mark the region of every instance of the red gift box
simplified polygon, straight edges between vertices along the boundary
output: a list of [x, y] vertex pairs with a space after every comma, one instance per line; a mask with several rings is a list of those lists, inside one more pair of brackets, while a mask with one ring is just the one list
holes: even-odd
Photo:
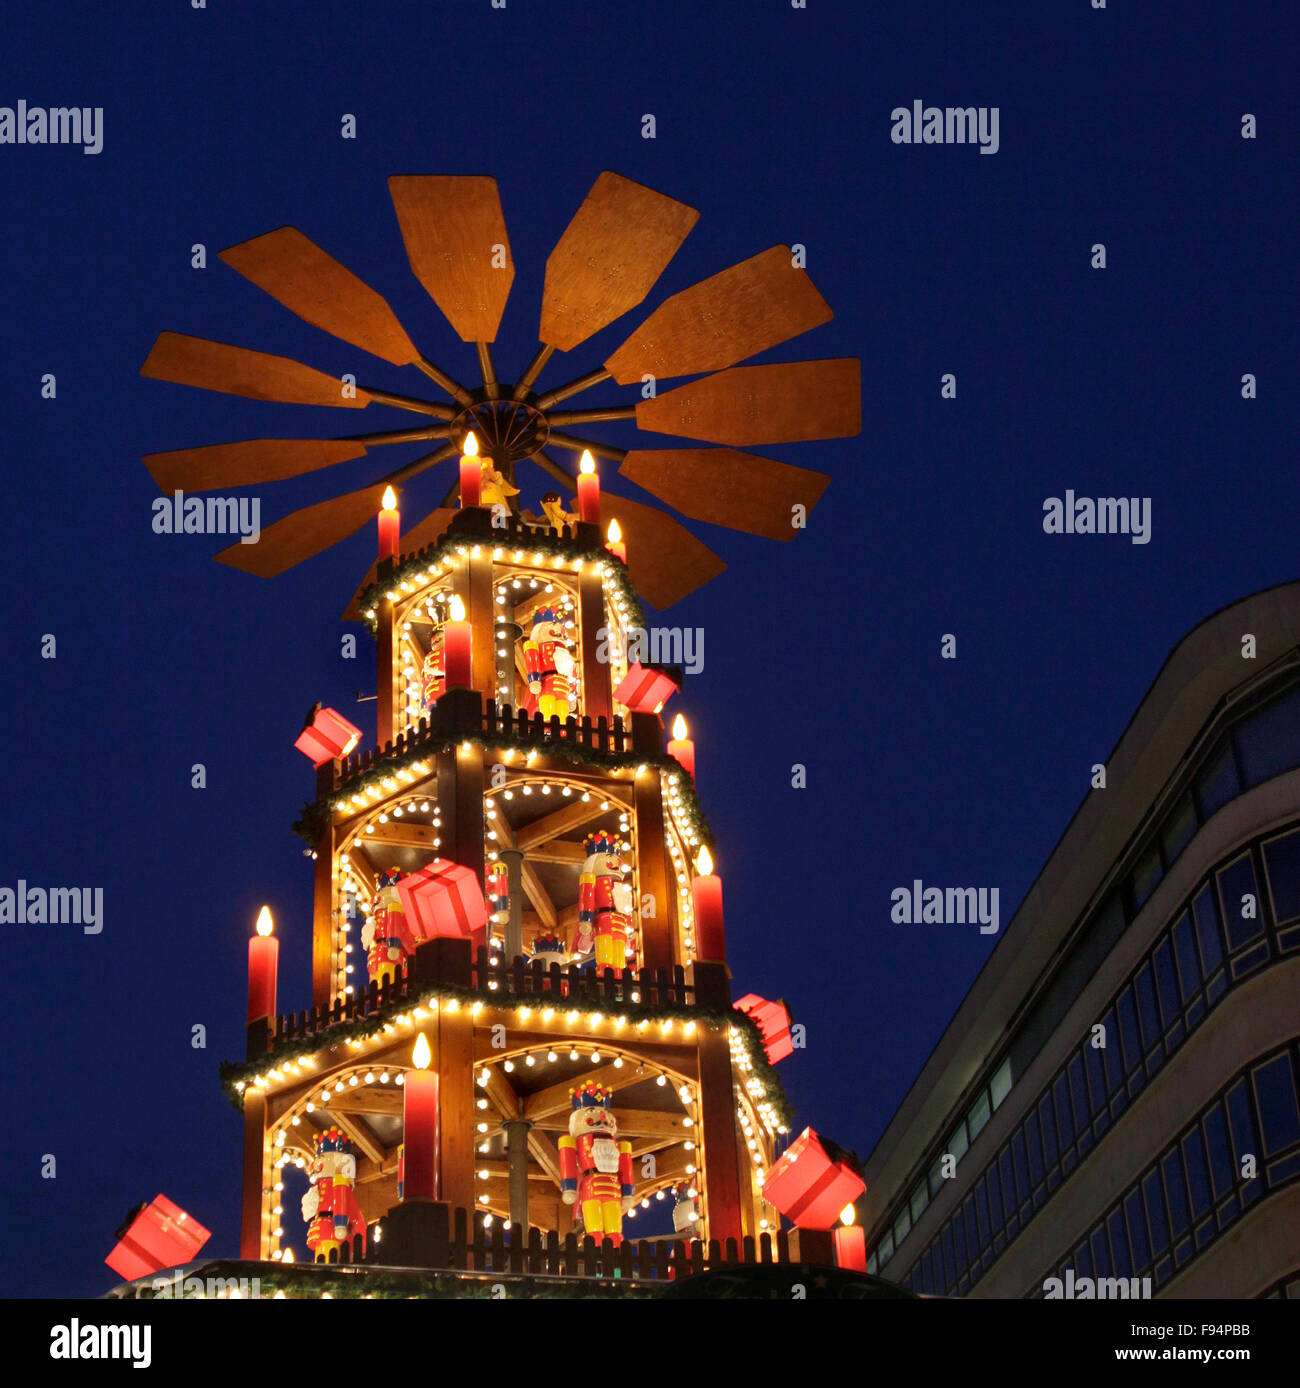
[[678, 691], [679, 685], [670, 675], [655, 667], [644, 667], [638, 662], [634, 662], [614, 692], [614, 699], [634, 712], [657, 713], [670, 696]]
[[332, 759], [345, 756], [360, 742], [362, 732], [335, 710], [316, 705], [309, 714], [305, 725], [294, 746], [310, 758], [315, 766], [319, 766]]
[[210, 1231], [160, 1193], [151, 1203], [141, 1206], [128, 1217], [124, 1228], [118, 1231], [118, 1243], [104, 1261], [125, 1280], [132, 1280], [192, 1261], [210, 1237]]
[[488, 911], [482, 889], [474, 872], [449, 860], [437, 858], [425, 867], [400, 879], [395, 886], [416, 942], [442, 937], [465, 938], [486, 930]]
[[811, 1127], [804, 1130], [772, 1167], [763, 1186], [764, 1199], [798, 1227], [827, 1230], [834, 1228], [842, 1211], [865, 1191], [865, 1184], [834, 1143], [823, 1143]]
[[735, 1002], [734, 1007], [749, 1016], [759, 1028], [768, 1060], [773, 1065], [792, 1054], [794, 1049], [790, 1036], [790, 1020], [788, 1011], [783, 1002], [766, 1000], [756, 994], [751, 993]]

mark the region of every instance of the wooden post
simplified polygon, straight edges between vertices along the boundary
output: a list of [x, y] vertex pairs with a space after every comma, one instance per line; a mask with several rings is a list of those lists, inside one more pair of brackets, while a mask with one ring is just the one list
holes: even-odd
[[731, 1238], [738, 1240], [742, 1237], [742, 1187], [737, 1158], [736, 1121], [736, 1101], [732, 1084], [730, 1049], [727, 1032], [704, 1028], [699, 1042], [700, 1092], [700, 1125], [703, 1148], [706, 1201], [709, 1237], [721, 1241]]
[[342, 910], [341, 902], [336, 909], [334, 897], [335, 833], [332, 819], [327, 824], [315, 848], [316, 858], [313, 864], [312, 1002], [315, 1007], [329, 1006], [332, 992], [333, 947], [335, 931], [340, 923], [337, 912]]
[[584, 563], [578, 579], [580, 636], [580, 652], [583, 686], [580, 711], [591, 718], [593, 724], [602, 716], [612, 723], [613, 707], [610, 664], [608, 658], [609, 631], [605, 637], [606, 660], [598, 660], [597, 653], [602, 644], [599, 632], [606, 624], [603, 584], [593, 564]]
[[[475, 1101], [473, 1037], [473, 1019], [468, 1009], [461, 1007], [451, 1012], [445, 1002], [439, 1007], [437, 1064], [440, 1078], [440, 1140], [441, 1200], [451, 1206], [471, 1210], [474, 1206], [474, 1166], [477, 1111]], [[448, 941], [453, 944], [465, 944], [468, 959], [468, 941]]]
[[268, 1156], [265, 1138], [266, 1096], [262, 1089], [248, 1088], [244, 1094], [244, 1124], [243, 1171], [240, 1234], [240, 1259], [253, 1261], [264, 1258], [264, 1191], [268, 1185]]
[[467, 619], [471, 625], [472, 653], [472, 687], [486, 699], [496, 697], [495, 610], [493, 598], [491, 549], [485, 545], [478, 557], [469, 557], [464, 562], [464, 569], [457, 570], [457, 587], [466, 608]]
[[472, 742], [467, 750], [461, 745], [439, 753], [437, 759], [437, 794], [442, 816], [440, 855], [474, 871], [483, 887], [485, 859], [484, 838], [484, 757], [482, 747]]
[[390, 589], [395, 566], [392, 558], [381, 560], [377, 568], [377, 581], [381, 588], [377, 613], [377, 744], [381, 748], [393, 739], [395, 728], [394, 714], [397, 702], [398, 661], [396, 657], [396, 605], [385, 596]]
[[657, 769], [648, 767], [635, 776], [633, 791], [638, 853], [637, 866], [639, 892], [643, 899], [647, 894], [653, 899], [655, 915], [649, 919], [641, 916], [641, 932], [643, 963], [646, 968], [670, 968], [679, 960], [674, 957], [674, 923], [677, 906], [675, 880], [670, 867], [665, 836], [665, 824], [660, 775]]

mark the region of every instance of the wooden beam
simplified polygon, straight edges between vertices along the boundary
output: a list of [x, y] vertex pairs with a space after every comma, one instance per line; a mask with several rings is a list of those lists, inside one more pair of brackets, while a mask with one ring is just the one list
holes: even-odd
[[401, 1090], [393, 1087], [374, 1084], [345, 1089], [341, 1094], [333, 1095], [326, 1109], [330, 1113], [339, 1112], [364, 1115], [369, 1114], [391, 1116], [400, 1116], [403, 1111], [403, 1095]]
[[[647, 1137], [676, 1142], [695, 1137], [696, 1128], [684, 1125], [684, 1113], [666, 1113], [650, 1110], [629, 1110], [615, 1107], [619, 1138]], [[538, 1127], [547, 1130], [568, 1131], [567, 1117], [562, 1114], [550, 1114], [535, 1121]]]
[[563, 864], [581, 868], [587, 856], [580, 844], [557, 840], [550, 841], [531, 850], [529, 856], [534, 862]]
[[[625, 1064], [617, 1068], [611, 1063], [598, 1066], [571, 1079], [550, 1086], [524, 1098], [521, 1116], [535, 1123], [560, 1111], [569, 1112], [572, 1107], [570, 1089], [581, 1083], [597, 1083], [613, 1090], [640, 1082], [646, 1077], [636, 1072], [636, 1068]], [[567, 1117], [564, 1126], [567, 1132]]]
[[334, 1122], [365, 1155], [377, 1163], [382, 1163], [387, 1151], [375, 1137], [363, 1119], [340, 1112], [334, 1112], [333, 1117]]
[[578, 799], [520, 828], [515, 834], [515, 847], [526, 853], [574, 828], [600, 816], [604, 813], [595, 799], [585, 803]]
[[423, 824], [415, 820], [395, 819], [391, 817], [386, 824], [377, 825], [374, 835], [365, 835], [366, 843], [382, 843], [389, 846], [413, 848], [424, 851], [433, 851], [435, 838], [439, 836], [439, 831], [429, 824]]
[[546, 1176], [558, 1189], [561, 1179], [558, 1160], [558, 1151], [552, 1140], [534, 1127], [528, 1134], [528, 1146], [530, 1154], [543, 1170]]
[[521, 1110], [520, 1099], [500, 1067], [492, 1066], [487, 1069], [489, 1083], [485, 1086], [479, 1086], [477, 1068], [475, 1075], [475, 1093], [487, 1097], [504, 1118], [514, 1118], [520, 1116]]

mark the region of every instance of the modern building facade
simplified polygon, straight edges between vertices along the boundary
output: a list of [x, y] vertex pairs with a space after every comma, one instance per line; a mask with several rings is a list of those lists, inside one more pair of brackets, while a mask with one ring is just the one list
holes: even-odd
[[1149, 1279], [1152, 1296], [1300, 1297], [1300, 582], [1258, 593], [1210, 617], [1176, 646], [1107, 761], [1105, 787], [1091, 789], [869, 1158], [858, 1216], [868, 1231], [869, 1268], [916, 1291], [938, 1295], [1023, 1298], [1047, 1295], [1048, 1280]]

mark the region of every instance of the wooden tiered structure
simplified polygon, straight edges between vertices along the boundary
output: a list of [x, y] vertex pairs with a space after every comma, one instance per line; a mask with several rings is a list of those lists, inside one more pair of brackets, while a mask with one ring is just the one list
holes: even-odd
[[[299, 825], [315, 854], [311, 1010], [251, 1020], [246, 1061], [227, 1077], [245, 1112], [242, 1256], [275, 1260], [297, 1237], [285, 1167], [310, 1164], [318, 1132], [334, 1128], [354, 1151], [359, 1218], [402, 1258], [423, 1265], [446, 1255], [448, 1228], [480, 1239], [486, 1223], [558, 1237], [572, 1232], [573, 1207], [560, 1199], [559, 1138], [567, 1133], [571, 1088], [590, 1080], [610, 1088], [620, 1138], [631, 1142], [638, 1202], [674, 1186], [694, 1195], [695, 1233], [721, 1247], [787, 1249], [761, 1188], [782, 1128], [783, 1101], [754, 1022], [734, 1009], [720, 929], [702, 946], [694, 931], [691, 872], [707, 835], [691, 775], [667, 753], [660, 716], [618, 703], [641, 595], [662, 610], [722, 572], [724, 561], [667, 510], [601, 489], [599, 521], [617, 520], [628, 546], [624, 563], [588, 511], [569, 516], [557, 492], [541, 498], [542, 518], [521, 510], [517, 470], [527, 464], [573, 495], [578, 476], [546, 450], [588, 451], [682, 516], [780, 540], [793, 539], [828, 482], [826, 475], [742, 450], [752, 445], [853, 436], [860, 428], [859, 365], [852, 358], [738, 365], [819, 326], [833, 315], [789, 246], [772, 246], [664, 299], [600, 364], [545, 392], [536, 383], [553, 356], [576, 350], [646, 298], [697, 220], [695, 209], [615, 173], [601, 173], [548, 257], [536, 349], [513, 383], [499, 380], [492, 350], [515, 272], [496, 182], [489, 177], [394, 176], [388, 187], [412, 272], [477, 359], [483, 384], [472, 389], [422, 355], [384, 298], [301, 232], [286, 226], [222, 251], [226, 266], [350, 349], [340, 376], [267, 353], [172, 332], [160, 334], [141, 370], [145, 376], [266, 401], [415, 414], [416, 425], [336, 438], [259, 438], [152, 454], [144, 460], [164, 493], [235, 490], [336, 468], [381, 447], [430, 447], [380, 478], [287, 514], [216, 558], [268, 579], [344, 540], [394, 503], [382, 499], [463, 452], [472, 433], [496, 469], [490, 505], [463, 505], [456, 480], [371, 571], [344, 616], [370, 622], [378, 643], [378, 730], [374, 747], [318, 766], [317, 800]], [[426, 938], [393, 975], [372, 980], [361, 936], [379, 872], [417, 872], [436, 858], [468, 870], [484, 890], [493, 864], [506, 863], [510, 905], [490, 935]], [[624, 846], [635, 904], [622, 971], [574, 966], [583, 838], [602, 829]], [[435, 1210], [398, 1198], [404, 1079], [422, 1033], [440, 1081]], [[571, 640], [574, 697], [566, 719], [518, 713], [529, 691], [521, 644], [539, 607], [550, 607]], [[458, 598], [471, 632], [471, 669], [429, 693], [422, 671]], [[422, 373], [447, 398], [429, 399], [357, 381], [353, 348]], [[596, 423], [654, 434], [641, 450], [574, 433]], [[640, 396], [574, 410], [567, 401], [610, 380]], [[531, 957], [537, 932], [563, 937], [565, 965]], [[694, 441], [686, 448], [661, 448], [664, 434]]]
[[[762, 1048], [751, 1026], [733, 1012], [726, 958], [699, 959], [693, 930], [690, 881], [701, 840], [692, 778], [667, 756], [659, 715], [630, 712], [613, 697], [624, 672], [631, 602], [620, 563], [605, 550], [597, 525], [574, 524], [562, 534], [515, 519], [495, 529], [488, 508], [459, 510], [438, 543], [381, 565], [372, 598], [379, 648], [380, 722], [377, 748], [320, 766], [313, 927], [313, 1010], [251, 1023], [248, 1058], [258, 1069], [242, 1085], [245, 1131], [242, 1257], [272, 1259], [300, 1236], [281, 1198], [283, 1165], [312, 1157], [318, 1130], [340, 1127], [357, 1153], [356, 1195], [368, 1225], [397, 1207], [403, 1076], [418, 1032], [428, 1036], [440, 1081], [439, 1198], [448, 1206], [563, 1235], [572, 1230], [573, 1207], [561, 1201], [557, 1139], [568, 1131], [571, 1089], [591, 1080], [611, 1089], [620, 1138], [631, 1139], [638, 1201], [685, 1181], [698, 1189], [699, 1237], [724, 1241], [774, 1232], [780, 1221], [762, 1200], [761, 1181], [782, 1126]], [[359, 926], [377, 875], [392, 866], [413, 873], [436, 857], [472, 868], [480, 882], [493, 861], [508, 861], [514, 909], [496, 939], [429, 939], [393, 982], [368, 983]], [[629, 967], [621, 974], [533, 960], [529, 946], [541, 930], [575, 943], [583, 837], [600, 828], [627, 846], [636, 910]], [[577, 657], [574, 713], [561, 723], [497, 703], [503, 688], [521, 695], [517, 635], [542, 603], [568, 616]], [[451, 596], [461, 598], [472, 631], [473, 687], [444, 691], [427, 717], [410, 690]]]

